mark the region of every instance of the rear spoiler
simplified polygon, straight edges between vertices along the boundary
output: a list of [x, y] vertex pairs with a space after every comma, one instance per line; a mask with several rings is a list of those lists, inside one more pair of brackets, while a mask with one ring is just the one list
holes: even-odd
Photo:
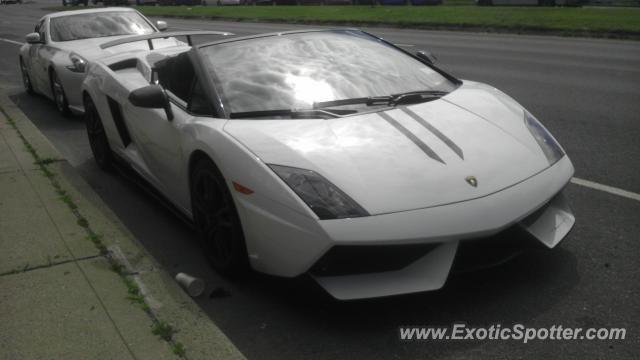
[[100, 45], [100, 49], [105, 49], [123, 44], [146, 40], [148, 43], [150, 51], [154, 49], [152, 41], [153, 39], [174, 37], [181, 36], [186, 36], [189, 47], [192, 45], [192, 36], [203, 35], [210, 35], [225, 36], [234, 35], [234, 33], [213, 31], [179, 31], [177, 32], [158, 32], [150, 34], [133, 36], [115, 40], [104, 43]]

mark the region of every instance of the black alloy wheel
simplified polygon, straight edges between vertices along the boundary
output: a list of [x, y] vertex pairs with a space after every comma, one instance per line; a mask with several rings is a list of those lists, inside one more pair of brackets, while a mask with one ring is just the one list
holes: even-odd
[[34, 94], [34, 92], [30, 77], [29, 78], [28, 72], [26, 68], [22, 59], [20, 59], [20, 66], [22, 77], [23, 83], [25, 90], [29, 95]]
[[50, 75], [51, 90], [53, 95], [54, 101], [58, 110], [62, 115], [66, 116], [70, 115], [70, 111], [65, 93], [60, 80], [56, 72], [52, 71]]
[[249, 267], [246, 247], [240, 221], [232, 198], [222, 174], [210, 159], [201, 159], [195, 164], [191, 176], [191, 197], [193, 217], [198, 238], [204, 249], [207, 257], [214, 268], [220, 273], [227, 276], [236, 278], [246, 275]]
[[91, 149], [95, 160], [97, 164], [102, 170], [107, 171], [112, 170], [112, 165], [113, 159], [112, 154], [104, 128], [103, 124], [96, 107], [92, 100], [87, 96], [85, 99], [85, 124]]

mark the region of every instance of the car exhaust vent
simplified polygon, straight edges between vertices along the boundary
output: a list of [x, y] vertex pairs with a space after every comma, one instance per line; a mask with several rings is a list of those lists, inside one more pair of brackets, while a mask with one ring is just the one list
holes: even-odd
[[121, 105], [115, 100], [107, 95], [107, 99], [111, 114], [119, 135], [124, 147], [126, 147], [131, 143], [131, 139], [130, 134], [126, 126], [123, 115]]
[[360, 274], [392, 271], [404, 268], [425, 255], [436, 247], [441, 243], [431, 243], [429, 244], [374, 245], [341, 245], [332, 247], [329, 251], [316, 262], [309, 272], [316, 276], [339, 276]]

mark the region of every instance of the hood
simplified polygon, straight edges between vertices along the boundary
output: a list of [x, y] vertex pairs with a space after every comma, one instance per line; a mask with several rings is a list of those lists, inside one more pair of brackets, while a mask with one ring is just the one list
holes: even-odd
[[[133, 35], [124, 35], [122, 36], [115, 36], [77, 40], [62, 42], [57, 42], [55, 46], [70, 53], [74, 52], [86, 59], [90, 61], [94, 61], [107, 56], [136, 51], [149, 51], [148, 41], [140, 41], [116, 46], [106, 49], [101, 49], [100, 45], [111, 41], [132, 36]], [[174, 38], [161, 38], [153, 40], [154, 49], [157, 49], [176, 46], [183, 46], [187, 44], [179, 41]]]
[[[484, 94], [489, 90], [464, 86], [443, 98], [435, 101], [379, 112], [333, 119], [229, 120], [223, 129], [256, 154], [263, 162], [312, 170], [322, 175], [351, 197], [372, 215], [437, 206], [485, 196], [515, 184], [545, 169], [550, 165], [524, 124], [522, 107], [515, 111], [506, 108], [505, 102], [489, 96], [483, 98], [491, 104], [484, 104], [475, 112], [465, 108], [465, 98], [448, 101], [448, 97], [461, 90]], [[473, 186], [469, 177], [474, 177], [478, 183]], [[509, 123], [509, 127], [500, 127], [502, 122]], [[485, 118], [502, 115], [502, 119]]]

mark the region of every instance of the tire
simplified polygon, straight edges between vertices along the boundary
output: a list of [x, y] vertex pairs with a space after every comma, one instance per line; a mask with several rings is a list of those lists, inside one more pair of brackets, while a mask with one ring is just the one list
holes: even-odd
[[95, 161], [100, 169], [109, 173], [113, 168], [113, 155], [109, 145], [108, 139], [105, 132], [102, 121], [96, 107], [91, 98], [87, 96], [84, 101], [85, 111], [85, 124], [90, 145]]
[[198, 238], [210, 263], [220, 274], [233, 278], [240, 278], [247, 274], [249, 269], [248, 257], [241, 224], [232, 198], [223, 176], [213, 162], [207, 158], [196, 161], [190, 176], [190, 188], [193, 218]]
[[69, 108], [68, 103], [64, 90], [55, 70], [51, 70], [50, 79], [51, 89], [54, 100], [56, 107], [60, 113], [64, 116], [69, 116], [71, 113]]
[[20, 65], [23, 82], [23, 83], [25, 90], [28, 94], [33, 95], [34, 93], [33, 87], [27, 70], [21, 57], [20, 59]]

